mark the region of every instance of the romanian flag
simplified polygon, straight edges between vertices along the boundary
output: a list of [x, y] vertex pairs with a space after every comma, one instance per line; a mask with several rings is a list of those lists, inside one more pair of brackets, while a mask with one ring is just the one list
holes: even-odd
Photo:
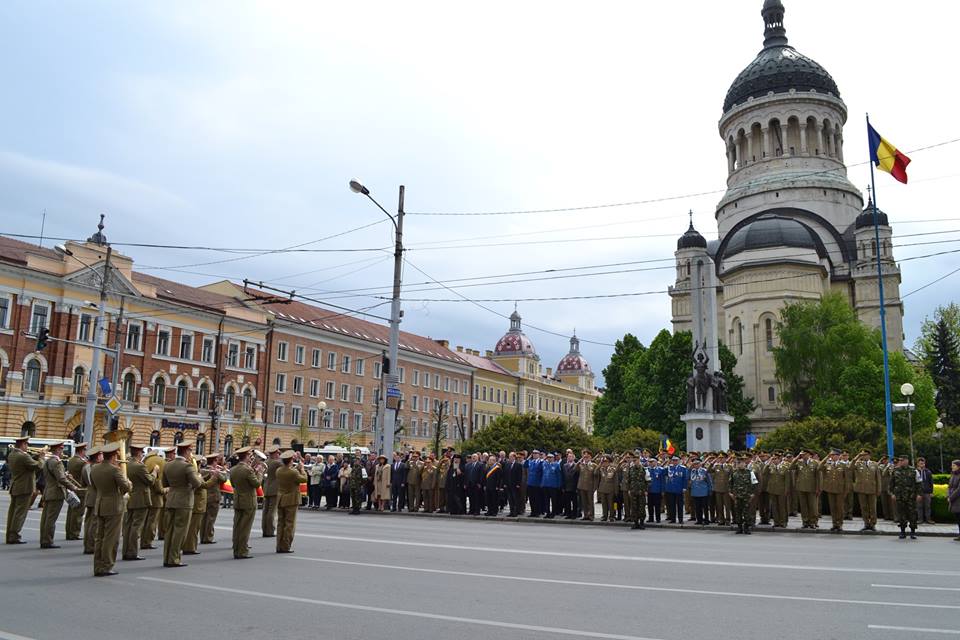
[[308, 483], [304, 482], [299, 484], [299, 492], [301, 496], [307, 496], [308, 494], [308, 489], [307, 484]]
[[231, 496], [234, 492], [232, 485], [228, 478], [225, 482], [221, 483], [220, 488], [221, 493], [231, 494]]
[[892, 144], [884, 138], [868, 123], [868, 137], [871, 161], [881, 170], [889, 173], [900, 182], [906, 184], [908, 180], [906, 168], [912, 160], [901, 152]]
[[676, 450], [672, 442], [667, 436], [661, 437], [660, 452], [665, 452], [672, 456]]

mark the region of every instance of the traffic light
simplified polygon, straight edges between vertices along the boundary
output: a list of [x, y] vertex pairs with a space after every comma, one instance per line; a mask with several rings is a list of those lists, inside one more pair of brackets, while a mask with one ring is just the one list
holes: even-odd
[[47, 345], [49, 336], [49, 330], [44, 327], [39, 329], [37, 336], [36, 351], [40, 351], [44, 349]]
[[383, 371], [382, 372], [383, 375], [389, 375], [391, 372], [391, 365], [390, 358], [383, 352], [382, 359], [382, 367]]

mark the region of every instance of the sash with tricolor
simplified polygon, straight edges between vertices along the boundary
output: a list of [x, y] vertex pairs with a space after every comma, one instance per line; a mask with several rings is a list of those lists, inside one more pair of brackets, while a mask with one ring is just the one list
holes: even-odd
[[488, 470], [486, 474], [486, 478], [489, 479], [500, 467], [500, 465], [501, 464], [497, 463], [489, 469]]

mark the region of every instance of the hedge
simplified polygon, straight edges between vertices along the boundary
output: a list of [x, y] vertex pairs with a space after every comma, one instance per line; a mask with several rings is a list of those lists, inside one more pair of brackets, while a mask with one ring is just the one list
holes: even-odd
[[950, 512], [947, 500], [947, 484], [935, 484], [931, 507], [932, 515], [936, 523], [954, 523], [956, 520], [956, 515]]

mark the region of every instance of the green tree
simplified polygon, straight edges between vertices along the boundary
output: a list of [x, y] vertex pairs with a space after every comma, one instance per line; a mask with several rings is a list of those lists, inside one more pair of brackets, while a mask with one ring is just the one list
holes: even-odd
[[578, 425], [569, 425], [566, 420], [558, 418], [547, 418], [530, 413], [519, 415], [504, 414], [498, 417], [484, 429], [474, 433], [473, 437], [463, 443], [462, 450], [467, 452], [492, 451], [510, 451], [539, 449], [549, 451], [563, 451], [569, 447], [578, 452], [583, 448], [593, 448], [595, 444], [594, 437], [586, 433]]
[[921, 326], [920, 336], [915, 343], [915, 350], [919, 356], [925, 360], [936, 351], [936, 325], [943, 322], [951, 335], [960, 338], [960, 305], [952, 302], [944, 306], [940, 306], [936, 308], [932, 317], [926, 317]]
[[618, 452], [632, 451], [636, 449], [648, 449], [655, 453], [659, 448], [661, 435], [657, 430], [634, 427], [625, 429], [619, 430], [602, 439], [601, 443], [604, 450]]
[[433, 452], [439, 457], [441, 448], [444, 444], [448, 436], [449, 401], [436, 402], [431, 413], [434, 432], [433, 439]]
[[603, 370], [605, 385], [603, 396], [597, 400], [594, 406], [594, 430], [597, 435], [608, 435], [613, 432], [636, 424], [639, 418], [637, 408], [627, 400], [627, 384], [630, 370], [635, 360], [643, 355], [646, 349], [634, 335], [628, 333], [621, 340], [617, 340], [610, 363]]
[[[928, 322], [924, 322], [924, 330], [930, 332], [918, 341], [924, 349], [921, 355], [926, 369], [937, 388], [936, 405], [946, 424], [960, 425], [960, 339], [960, 335], [950, 322], [941, 308], [936, 311], [939, 317], [932, 326], [928, 326]], [[956, 309], [956, 305], [952, 303], [951, 308]]]
[[839, 418], [824, 416], [813, 416], [788, 422], [772, 432], [761, 438], [759, 448], [763, 450], [788, 449], [795, 453], [800, 449], [812, 449], [822, 454], [835, 447], [857, 452], [863, 448], [873, 449], [878, 456], [885, 448], [885, 434], [882, 422], [858, 416]]

